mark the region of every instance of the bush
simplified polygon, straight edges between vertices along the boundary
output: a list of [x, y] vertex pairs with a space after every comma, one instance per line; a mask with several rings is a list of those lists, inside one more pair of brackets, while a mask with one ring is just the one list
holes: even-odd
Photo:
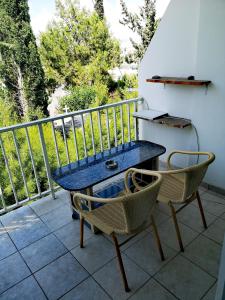
[[70, 95], [66, 96], [61, 99], [59, 104], [60, 108], [60, 111], [63, 112], [64, 107], [67, 105], [70, 111], [75, 111], [79, 110], [86, 109], [93, 103], [96, 97], [96, 91], [94, 87], [88, 86], [77, 86], [71, 89], [70, 90]]

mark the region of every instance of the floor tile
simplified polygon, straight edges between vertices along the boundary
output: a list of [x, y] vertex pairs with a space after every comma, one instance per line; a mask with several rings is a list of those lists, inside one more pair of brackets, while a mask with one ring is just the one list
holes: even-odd
[[199, 236], [199, 237], [186, 247], [185, 252], [181, 255], [183, 255], [188, 258], [194, 263], [201, 267], [202, 269], [206, 271], [211, 275], [217, 277], [218, 275], [218, 271], [219, 267], [221, 250], [221, 246], [214, 242], [203, 236]]
[[6, 232], [1, 222], [0, 223], [0, 236], [3, 234], [7, 233]]
[[13, 226], [19, 226], [20, 224], [29, 223], [30, 223], [36, 220], [37, 218], [37, 217], [33, 210], [28, 206], [24, 206], [24, 207], [19, 208], [8, 213], [0, 217], [0, 220], [4, 227], [6, 227], [6, 230], [9, 231], [15, 227]]
[[206, 193], [202, 194], [201, 198], [202, 197], [205, 201], [210, 201], [215, 203], [219, 203], [225, 205], [225, 196], [217, 193], [213, 191], [208, 190]]
[[173, 300], [177, 299], [170, 293], [158, 283], [153, 279], [151, 279], [139, 290], [129, 299], [132, 300]]
[[49, 299], [56, 299], [60, 297], [73, 288], [82, 281], [89, 276], [88, 274], [70, 253], [68, 253], [54, 261], [36, 273], [35, 272], [35, 277], [45, 292]]
[[17, 250], [14, 245], [9, 236], [6, 232], [5, 234], [0, 235], [0, 260], [16, 252]]
[[93, 276], [98, 283], [102, 286], [113, 299], [127, 299], [151, 277], [141, 269], [134, 263], [125, 255], [122, 255], [125, 271], [127, 276], [128, 284], [131, 290], [129, 293], [125, 292], [117, 260], [117, 258], [115, 258], [94, 274]]
[[198, 190], [200, 194], [201, 196], [201, 194], [209, 191], [207, 187], [203, 186], [200, 186], [198, 189]]
[[69, 192], [64, 190], [61, 190], [55, 194], [56, 198], [54, 199], [53, 200], [51, 195], [45, 198], [41, 199], [38, 200], [30, 204], [30, 206], [38, 216], [48, 213], [55, 209], [60, 207], [62, 205], [69, 204], [70, 199]]
[[158, 281], [176, 296], [180, 299], [185, 300], [196, 299], [200, 299], [213, 284], [215, 282], [215, 278], [212, 277], [192, 263], [180, 255], [171, 261], [163, 268], [159, 272], [155, 277], [157, 281]]
[[[160, 237], [161, 241], [166, 244], [170, 247], [178, 251], [180, 251], [180, 250], [177, 238], [174, 224], [172, 219], [168, 219], [170, 220], [163, 222], [159, 227], [158, 225], [158, 230]], [[184, 246], [185, 246], [198, 236], [199, 233], [195, 231], [183, 224], [179, 222], [179, 226]]]
[[110, 299], [101, 287], [90, 277], [84, 281], [61, 298], [59, 299], [64, 300], [73, 300], [77, 299], [84, 300], [108, 300]]
[[32, 300], [30, 299], [38, 300], [42, 300], [47, 299], [36, 281], [33, 277], [34, 276], [30, 276], [8, 290], [1, 295], [0, 296], [0, 300]]
[[207, 293], [202, 299], [203, 300], [215, 300], [216, 290], [217, 285], [215, 284]]
[[225, 220], [219, 218], [204, 231], [203, 234], [204, 235], [222, 245], [223, 243], [225, 232]]
[[107, 239], [103, 236], [99, 234], [94, 236], [84, 243], [84, 248], [77, 247], [72, 250], [71, 251], [71, 252], [74, 256], [87, 271], [92, 274], [114, 257], [116, 254], [114, 247]]
[[[135, 236], [123, 245], [122, 245], [120, 249], [122, 250], [120, 251], [124, 251], [125, 250], [133, 244], [144, 237], [145, 235], [146, 237], [147, 232], [145, 231], [140, 232], [138, 235]], [[117, 237], [119, 244], [123, 243], [124, 242], [131, 237], [133, 236], [131, 235], [117, 235]], [[114, 244], [111, 236], [104, 234], [105, 238], [111, 242], [114, 247]]]
[[157, 209], [159, 210], [163, 213], [169, 216], [171, 216], [171, 212], [169, 206], [166, 204], [159, 202], [157, 202], [156, 205], [156, 211]]
[[0, 284], [0, 294], [17, 283], [30, 275], [30, 272], [28, 268], [24, 262], [18, 252], [0, 261], [0, 279], [1, 277]]
[[[80, 224], [79, 220], [73, 220], [68, 224], [62, 227], [56, 231], [54, 233], [61, 242], [65, 245], [68, 250], [70, 250], [75, 247], [79, 245], [80, 239]], [[84, 241], [93, 236], [93, 234], [91, 230], [85, 226], [84, 227]]]
[[[178, 221], [179, 221], [190, 227], [195, 230], [199, 232], [203, 232], [205, 229], [203, 225], [202, 220], [199, 209], [197, 206], [191, 205], [189, 205], [186, 207], [177, 214]], [[206, 211], [204, 212], [205, 216], [206, 222], [208, 226], [214, 222], [217, 217], [216, 216], [211, 214]]]
[[25, 206], [9, 213], [3, 216], [1, 220], [6, 230], [15, 244], [18, 249], [21, 249], [49, 234], [49, 230], [47, 226], [41, 221], [29, 206]]
[[155, 209], [153, 213], [154, 218], [157, 226], [164, 222], [165, 221], [169, 219], [167, 218], [171, 217], [167, 215], [169, 214], [166, 214], [160, 211], [159, 209]]
[[61, 206], [48, 213], [43, 215], [40, 217], [45, 223], [49, 228], [52, 231], [54, 231], [67, 224], [71, 222], [72, 220], [72, 212], [70, 206], [66, 204], [66, 205]]
[[[210, 213], [215, 215], [216, 216], [220, 216], [225, 213], [225, 200], [222, 198], [217, 196], [217, 195], [207, 192], [208, 193], [204, 193], [201, 195], [202, 205], [204, 209], [205, 210]], [[195, 202], [194, 200], [193, 205], [197, 206], [198, 205], [196, 201]]]
[[54, 260], [67, 252], [67, 250], [61, 242], [52, 234], [51, 234], [28, 246], [22, 250], [20, 252], [27, 264], [33, 272], [35, 272]]
[[148, 233], [146, 236], [131, 246], [125, 251], [126, 255], [147, 272], [151, 275], [153, 275], [172, 258], [178, 253], [174, 250], [170, 248], [165, 245], [162, 245], [165, 257], [165, 261], [161, 261], [160, 255], [155, 241], [152, 235], [153, 234]]
[[18, 228], [14, 231], [10, 231], [9, 234], [18, 249], [21, 249], [27, 246], [45, 236], [49, 234], [49, 230], [45, 224], [40, 220], [36, 220], [36, 221], [30, 224], [25, 224]]

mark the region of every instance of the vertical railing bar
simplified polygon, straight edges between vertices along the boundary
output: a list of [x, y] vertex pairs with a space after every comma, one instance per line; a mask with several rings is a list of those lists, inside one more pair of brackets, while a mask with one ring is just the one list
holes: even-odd
[[0, 185], [0, 196], [4, 211], [8, 210], [7, 209], [7, 208], [4, 197], [2, 188]]
[[93, 121], [92, 114], [90, 111], [90, 118], [91, 132], [92, 144], [94, 155], [96, 155], [95, 142], [94, 136]]
[[130, 121], [130, 106], [131, 105], [127, 104], [127, 108], [128, 118], [128, 139], [129, 143], [131, 140], [131, 136]]
[[52, 121], [51, 123], [52, 127], [52, 131], [54, 142], [56, 152], [57, 162], [59, 167], [61, 167], [61, 163], [59, 155], [58, 146], [58, 144], [56, 136], [54, 122]]
[[102, 135], [101, 122], [101, 118], [99, 110], [97, 113], [98, 115], [98, 123], [100, 138], [100, 142], [101, 152], [103, 152], [103, 144]]
[[70, 159], [69, 154], [68, 145], [66, 136], [65, 125], [63, 117], [62, 120], [61, 118], [62, 124], [63, 136], [65, 145], [67, 160], [68, 164], [70, 163]]
[[83, 114], [81, 114], [81, 118], [82, 128], [82, 133], [83, 139], [84, 149], [85, 157], [87, 157], [87, 148], [86, 139], [85, 132], [84, 123], [84, 119]]
[[17, 155], [20, 168], [20, 169], [22, 176], [23, 180], [26, 193], [28, 199], [30, 199], [30, 197], [29, 193], [26, 179], [22, 163], [18, 143], [15, 132], [13, 129], [12, 132], [14, 143], [16, 150]]
[[29, 152], [32, 164], [32, 166], [34, 173], [36, 184], [38, 191], [39, 195], [41, 196], [40, 182], [39, 184], [39, 182], [37, 173], [34, 161], [32, 148], [31, 146], [30, 139], [27, 127], [25, 127], [26, 139], [27, 139]]
[[[137, 124], [138, 120], [138, 119], [134, 117], [133, 116], [134, 126], [135, 136], [135, 140], [138, 140], [138, 122]], [[134, 112], [137, 112], [137, 104], [138, 103], [134, 102]]]
[[116, 115], [116, 110], [114, 106], [113, 108], [113, 113], [114, 127], [114, 133], [115, 147], [119, 146], [118, 145], [117, 138], [117, 130]]
[[54, 187], [53, 186], [51, 179], [51, 172], [48, 158], [46, 145], [45, 141], [44, 136], [42, 125], [41, 123], [39, 124], [38, 125], [39, 135], [41, 143], [43, 157], [44, 159], [44, 163], [46, 168], [46, 172], [48, 181], [49, 187], [50, 188], [53, 199], [55, 199]]
[[121, 122], [121, 130], [122, 144], [124, 144], [124, 132], [123, 117], [123, 107], [121, 104], [120, 108], [120, 112]]
[[71, 117], [72, 121], [72, 126], [74, 141], [76, 155], [76, 159], [79, 160], [79, 153], [77, 143], [76, 131], [75, 126], [74, 118], [73, 116]]
[[108, 109], [106, 109], [106, 119], [107, 133], [108, 147], [110, 149], [111, 149], [110, 136], [109, 120], [109, 118]]
[[15, 200], [17, 205], [19, 205], [18, 198], [16, 192], [14, 183], [12, 177], [11, 171], [9, 165], [8, 158], [7, 158], [3, 142], [1, 135], [0, 136], [0, 143], [4, 159], [6, 167], [9, 177], [10, 182], [14, 196]]

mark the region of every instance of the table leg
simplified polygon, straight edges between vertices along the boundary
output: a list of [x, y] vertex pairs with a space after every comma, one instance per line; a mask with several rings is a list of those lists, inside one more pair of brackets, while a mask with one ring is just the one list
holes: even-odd
[[[93, 189], [92, 187], [90, 188], [85, 189], [87, 190], [82, 190], [82, 192], [90, 196], [93, 196]], [[90, 211], [95, 208], [94, 207], [93, 202], [88, 201], [86, 204], [87, 207], [89, 211]], [[79, 213], [77, 212], [73, 209], [72, 210], [72, 217], [75, 221], [75, 219], [79, 219]], [[93, 233], [96, 233], [100, 231], [94, 226], [90, 224], [89, 224]], [[73, 196], [74, 192], [70, 192], [71, 206], [73, 206]]]
[[72, 214], [72, 218], [75, 220], [79, 219], [79, 215], [73, 208], [73, 193], [75, 192], [69, 192], [70, 194], [71, 208]]
[[[93, 187], [89, 187], [91, 188], [87, 188], [86, 191], [87, 195], [92, 196], [93, 196]], [[94, 203], [90, 201], [88, 201], [88, 210], [90, 211], [94, 209]], [[90, 224], [92, 232], [95, 233], [99, 232], [99, 229], [94, 226], [91, 224]]]

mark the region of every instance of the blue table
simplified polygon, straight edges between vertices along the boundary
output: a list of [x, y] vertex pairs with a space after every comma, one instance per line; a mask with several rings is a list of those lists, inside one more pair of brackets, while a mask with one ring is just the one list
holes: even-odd
[[[121, 173], [132, 167], [134, 167], [153, 170], [158, 168], [158, 157], [165, 153], [166, 149], [162, 146], [148, 141], [133, 141], [118, 146], [95, 155], [78, 161], [56, 169], [52, 174], [52, 179], [60, 186], [64, 189], [70, 191], [72, 201], [72, 193], [77, 191], [86, 193], [89, 195], [93, 195], [93, 186]], [[118, 163], [118, 167], [115, 169], [106, 169], [105, 162], [110, 159], [112, 159]], [[88, 205], [88, 209], [93, 209], [93, 203]]]

